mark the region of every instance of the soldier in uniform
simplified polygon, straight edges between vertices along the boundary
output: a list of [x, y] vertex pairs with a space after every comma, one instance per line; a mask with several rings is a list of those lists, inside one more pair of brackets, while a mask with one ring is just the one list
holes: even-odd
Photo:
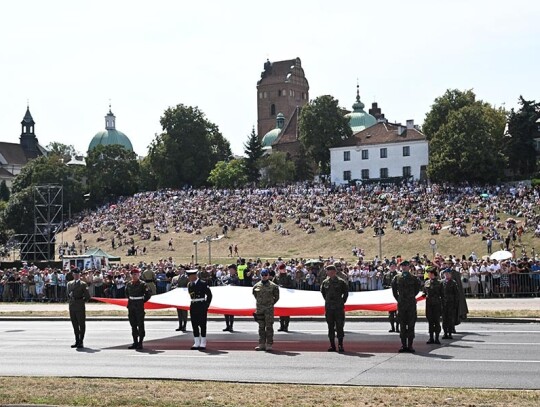
[[424, 284], [424, 293], [426, 297], [426, 317], [428, 321], [429, 337], [427, 344], [440, 344], [439, 336], [441, 331], [440, 319], [441, 317], [441, 310], [443, 294], [443, 289], [442, 284], [438, 277], [438, 273], [436, 268], [430, 265], [426, 270], [428, 277]]
[[338, 340], [338, 349], [340, 353], [344, 352], [343, 342], [344, 334], [345, 312], [344, 307], [348, 297], [348, 285], [346, 281], [337, 276], [337, 271], [335, 265], [330, 265], [326, 267], [327, 277], [321, 285], [321, 291], [322, 295], [325, 300], [325, 316], [328, 327], [328, 337], [330, 341], [330, 347], [327, 351], [336, 351], [335, 340], [336, 332]]
[[279, 286], [271, 281], [268, 269], [262, 269], [260, 273], [261, 280], [254, 285], [252, 292], [256, 300], [256, 311], [254, 315], [259, 327], [259, 343], [255, 350], [260, 351], [272, 351], [274, 330], [273, 331], [274, 315], [274, 306], [279, 299]]
[[190, 310], [192, 327], [194, 338], [194, 343], [191, 349], [194, 350], [205, 350], [207, 342], [206, 336], [207, 326], [207, 314], [212, 298], [212, 293], [206, 282], [205, 282], [197, 277], [198, 269], [186, 270], [189, 279], [188, 288], [188, 292], [191, 298]]
[[144, 318], [145, 314], [144, 307], [144, 303], [149, 300], [152, 294], [147, 284], [140, 279], [140, 271], [135, 268], [131, 270], [131, 281], [127, 282], [125, 292], [128, 299], [127, 307], [128, 309], [128, 317], [132, 330], [133, 344], [127, 348], [130, 349], [143, 349], [143, 340], [145, 336]]
[[457, 309], [459, 306], [459, 290], [457, 282], [452, 277], [452, 270], [448, 268], [444, 270], [444, 278], [442, 282], [443, 297], [442, 308], [443, 331], [444, 331], [443, 339], [453, 339], [452, 334], [455, 326], [457, 314]]
[[85, 334], [85, 323], [86, 319], [85, 308], [85, 301], [89, 301], [90, 296], [86, 282], [80, 280], [80, 270], [75, 268], [72, 272], [74, 279], [67, 284], [67, 292], [69, 303], [69, 307], [70, 319], [73, 327], [75, 338], [75, 342], [70, 348], [84, 348], [83, 342]]
[[405, 352], [409, 352], [414, 353], [413, 343], [415, 335], [414, 329], [417, 317], [417, 307], [416, 296], [420, 290], [420, 282], [417, 277], [410, 273], [410, 265], [409, 261], [405, 260], [400, 263], [401, 272], [396, 275], [392, 281], [392, 289], [393, 295], [397, 302], [398, 316], [401, 328], [400, 335], [402, 346], [399, 350], [400, 353]]
[[[172, 278], [171, 289], [178, 288], [178, 287], [182, 288], [187, 287], [189, 280], [185, 272], [185, 269], [181, 267], [179, 270], [179, 274]], [[188, 312], [189, 311], [177, 308], [177, 314], [179, 323], [179, 327], [175, 330], [185, 332], [186, 332], [188, 315]]]
[[143, 271], [143, 272], [141, 276], [140, 277], [146, 284], [150, 291], [151, 295], [156, 295], [157, 290], [156, 285], [156, 275], [154, 271], [148, 267]]
[[[278, 267], [278, 274], [274, 278], [274, 283], [283, 288], [293, 288], [293, 282], [292, 278], [286, 269], [285, 263], [281, 263]], [[288, 329], [290, 320], [290, 316], [280, 316], [280, 327], [278, 331], [288, 332]]]
[[[238, 278], [237, 271], [237, 265], [233, 263], [228, 266], [229, 278], [223, 282], [227, 285], [231, 285], [236, 286], [240, 285], [240, 282]], [[225, 332], [233, 332], [234, 315], [224, 314], [226, 326], [223, 330]]]
[[[384, 288], [391, 288], [391, 284], [394, 277], [397, 275], [396, 264], [393, 260], [389, 266], [389, 270], [384, 275], [384, 280], [383, 284]], [[397, 318], [397, 311], [389, 311], [388, 315], [391, 328], [388, 332], [400, 332], [399, 322], [399, 318]]]
[[452, 278], [456, 283], [458, 287], [458, 301], [455, 310], [456, 315], [455, 319], [455, 323], [451, 333], [456, 333], [455, 326], [458, 325], [463, 321], [467, 319], [468, 307], [465, 296], [465, 292], [463, 286], [460, 271], [453, 267], [454, 266], [453, 262], [451, 258], [446, 258], [445, 261], [447, 268], [451, 270], [452, 274]]

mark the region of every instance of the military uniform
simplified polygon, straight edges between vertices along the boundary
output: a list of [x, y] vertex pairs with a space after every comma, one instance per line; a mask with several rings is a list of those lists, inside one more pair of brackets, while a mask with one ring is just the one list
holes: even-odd
[[136, 281], [129, 281], [126, 285], [126, 296], [128, 299], [127, 309], [128, 307], [128, 316], [132, 331], [133, 343], [128, 349], [142, 349], [143, 340], [145, 336], [145, 332], [144, 317], [145, 317], [144, 304], [150, 298], [152, 294], [147, 284], [140, 279]]
[[[293, 288], [293, 281], [291, 276], [286, 272], [279, 272], [274, 278], [273, 282], [280, 287], [285, 288]], [[290, 321], [290, 316], [280, 316], [280, 327], [278, 331], [288, 332], [288, 329]], [[286, 270], [284, 267], [282, 270]]]
[[435, 343], [440, 345], [439, 336], [441, 330], [441, 326], [440, 322], [443, 293], [443, 287], [441, 281], [435, 277], [425, 281], [424, 286], [424, 291], [426, 298], [426, 317], [428, 321], [429, 339], [427, 343], [431, 344]]
[[79, 279], [70, 281], [67, 286], [67, 292], [69, 304], [69, 309], [70, 319], [73, 327], [75, 338], [75, 344], [70, 347], [75, 348], [84, 348], [83, 342], [85, 334], [85, 322], [86, 318], [85, 311], [85, 301], [89, 301], [90, 297], [87, 284]]
[[151, 295], [156, 295], [157, 291], [156, 284], [156, 275], [154, 271], [148, 268], [141, 274], [141, 279], [145, 282], [151, 293]]
[[[395, 311], [389, 311], [388, 315], [391, 328], [388, 332], [400, 332], [399, 319], [397, 316], [397, 310]], [[383, 285], [384, 288], [391, 288], [391, 284], [393, 279], [397, 274], [397, 270], [392, 270], [394, 271], [389, 271], [384, 274]]]
[[255, 315], [259, 326], [259, 346], [255, 349], [260, 350], [271, 350], [273, 343], [274, 329], [273, 331], [274, 313], [274, 306], [278, 301], [280, 296], [279, 291], [279, 286], [271, 281], [269, 280], [257, 282], [253, 287], [252, 292], [256, 300], [256, 311]]
[[[177, 308], [177, 314], [179, 323], [179, 327], [175, 331], [181, 331], [185, 332], [187, 327], [188, 311], [186, 310]], [[186, 287], [189, 281], [187, 276], [185, 273], [180, 275], [173, 277], [171, 287], [173, 288], [182, 287], [180, 288]]]
[[[212, 299], [212, 293], [207, 283], [203, 281], [200, 278], [195, 281], [190, 281], [187, 286], [191, 301], [190, 307], [191, 321], [194, 338], [194, 345], [190, 348], [194, 350], [206, 350], [207, 313]], [[198, 270], [188, 270], [187, 274], [196, 274]]]
[[399, 352], [414, 352], [413, 343], [415, 335], [414, 329], [417, 318], [417, 307], [416, 296], [420, 290], [420, 282], [417, 277], [408, 272], [403, 272], [397, 274], [392, 281], [392, 289], [393, 295], [397, 302], [398, 316], [401, 328], [400, 335], [402, 346]]
[[344, 352], [343, 346], [345, 315], [344, 305], [348, 297], [348, 285], [346, 281], [339, 277], [335, 276], [333, 277], [328, 277], [321, 283], [321, 292], [325, 301], [325, 316], [328, 327], [328, 337], [330, 341], [330, 346], [329, 351], [335, 351], [335, 337], [337, 333], [339, 351]]
[[442, 310], [443, 328], [444, 332], [443, 339], [452, 339], [452, 333], [455, 327], [457, 315], [457, 310], [459, 306], [459, 289], [457, 283], [453, 278], [442, 280], [443, 299], [442, 304]]

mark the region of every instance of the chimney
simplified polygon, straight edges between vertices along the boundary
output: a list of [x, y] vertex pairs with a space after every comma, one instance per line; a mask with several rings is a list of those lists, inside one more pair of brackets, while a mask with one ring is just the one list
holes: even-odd
[[404, 127], [400, 124], [398, 124], [397, 128], [397, 132], [398, 136], [402, 136], [405, 131], [406, 128]]
[[414, 129], [414, 120], [412, 119], [410, 119], [406, 121], [407, 129]]

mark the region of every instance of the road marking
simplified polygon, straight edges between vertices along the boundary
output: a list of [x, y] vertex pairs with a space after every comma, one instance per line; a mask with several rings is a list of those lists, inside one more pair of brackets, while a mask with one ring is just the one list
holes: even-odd
[[478, 363], [476, 362], [485, 363], [489, 362], [494, 363], [540, 363], [540, 360], [494, 360], [472, 359], [435, 359], [445, 362], [462, 362], [469, 363], [473, 362]]
[[[501, 342], [474, 342], [474, 345], [510, 345], [514, 346], [517, 345], [532, 346], [536, 346], [540, 345], [540, 343], [534, 342], [536, 343], [521, 343]], [[457, 342], [471, 344], [471, 342], [458, 340]]]
[[132, 357], [158, 357], [179, 358], [183, 358], [181, 359], [190, 358], [228, 358], [228, 355], [187, 355], [181, 354], [149, 353], [136, 353], [138, 354], [127, 355], [125, 356]]

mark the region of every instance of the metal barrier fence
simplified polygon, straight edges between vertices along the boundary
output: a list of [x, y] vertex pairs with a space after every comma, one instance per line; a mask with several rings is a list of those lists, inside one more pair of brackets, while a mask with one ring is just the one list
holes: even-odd
[[[466, 297], [472, 298], [507, 297], [540, 297], [540, 272], [533, 273], [501, 274], [497, 279], [487, 275], [483, 280], [479, 276], [479, 281], [462, 281]], [[44, 286], [42, 290], [36, 289], [36, 286], [18, 282], [10, 282], [0, 286], [0, 301], [7, 302], [24, 302], [37, 301], [42, 302], [65, 302], [67, 298], [65, 286], [54, 285]], [[90, 295], [99, 297], [103, 296], [119, 298], [124, 298], [124, 290], [117, 290], [113, 287], [106, 286], [94, 287], [90, 285]], [[309, 284], [305, 282], [295, 281], [293, 288], [305, 290], [319, 290], [319, 283]], [[349, 291], [367, 291], [359, 284], [349, 283]], [[381, 289], [380, 283], [366, 286], [368, 292], [370, 288]]]

